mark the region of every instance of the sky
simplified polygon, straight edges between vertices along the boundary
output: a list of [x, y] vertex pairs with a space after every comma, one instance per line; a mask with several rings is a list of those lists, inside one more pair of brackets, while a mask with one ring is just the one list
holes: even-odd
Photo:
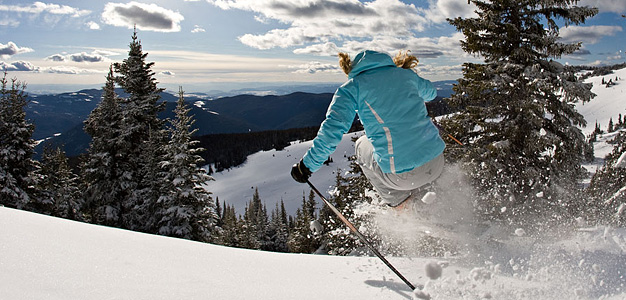
[[[473, 17], [475, 8], [464, 0], [368, 0], [171, 0], [116, 2], [72, 0], [53, 0], [49, 2], [33, 2], [21, 0], [0, 0], [0, 68], [7, 70], [10, 77], [25, 82], [36, 91], [75, 91], [77, 87], [102, 87], [110, 64], [122, 61], [126, 56], [135, 24], [148, 61], [155, 62], [153, 69], [160, 86], [175, 90], [181, 85], [186, 91], [199, 92], [239, 89], [260, 86], [329, 83], [342, 83], [346, 78], [337, 66], [337, 52], [347, 52], [353, 56], [361, 50], [372, 49], [394, 54], [401, 50], [409, 50], [420, 59], [418, 74], [433, 81], [461, 78], [461, 63], [479, 59], [463, 52], [459, 44], [463, 37], [445, 18]], [[576, 65], [602, 65], [622, 63], [626, 60], [626, 17], [626, 0], [582, 0], [577, 4], [598, 7], [600, 13], [580, 26], [561, 27], [562, 41], [583, 43], [579, 52], [560, 58], [561, 62]]]

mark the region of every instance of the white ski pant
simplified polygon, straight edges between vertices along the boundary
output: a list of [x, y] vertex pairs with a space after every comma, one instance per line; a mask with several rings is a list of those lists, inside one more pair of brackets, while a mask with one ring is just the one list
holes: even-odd
[[444, 156], [442, 154], [425, 164], [410, 171], [397, 174], [391, 173], [383, 173], [374, 158], [374, 151], [373, 146], [364, 134], [355, 143], [356, 160], [363, 172], [375, 189], [385, 203], [391, 206], [396, 206], [402, 202], [421, 187], [434, 181], [441, 175], [444, 165]]

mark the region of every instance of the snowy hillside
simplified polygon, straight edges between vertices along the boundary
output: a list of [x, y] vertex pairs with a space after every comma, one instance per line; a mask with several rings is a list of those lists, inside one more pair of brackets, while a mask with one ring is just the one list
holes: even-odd
[[[220, 201], [225, 201], [236, 208], [238, 213], [243, 213], [245, 206], [252, 198], [255, 188], [258, 188], [260, 197], [271, 211], [282, 198], [288, 213], [293, 215], [302, 202], [303, 193], [308, 197], [309, 189], [308, 185], [295, 182], [290, 176], [291, 166], [299, 161], [311, 145], [312, 141], [294, 143], [281, 151], [272, 150], [259, 152], [249, 156], [244, 164], [235, 168], [214, 174], [215, 181], [208, 182], [206, 189], [212, 192], [214, 198], [218, 196]], [[311, 177], [311, 182], [323, 192], [329, 191], [335, 182], [336, 169], [347, 170], [349, 165], [347, 157], [354, 155], [354, 144], [351, 139], [360, 136], [363, 132], [346, 134], [332, 157], [334, 162], [324, 166]]]
[[[606, 130], [611, 117], [616, 124], [619, 115], [626, 116], [626, 67], [625, 69], [615, 70], [613, 74], [602, 76], [591, 77], [584, 81], [593, 84], [592, 92], [598, 95], [589, 102], [584, 104], [580, 103], [576, 104], [576, 109], [584, 116], [587, 122], [587, 127], [582, 129], [584, 134], [587, 135], [593, 131], [596, 121], [601, 126], [602, 130]], [[603, 79], [606, 81], [612, 80], [614, 85], [608, 87], [602, 84]], [[616, 76], [620, 79], [616, 81]]]
[[[417, 296], [375, 257], [348, 257], [274, 253], [230, 248], [86, 224], [0, 207], [0, 299], [16, 300], [27, 299], [69, 300], [130, 299], [136, 300], [181, 299], [303, 299], [411, 299]], [[530, 237], [519, 237], [511, 233], [497, 241], [492, 239], [470, 252], [444, 258], [389, 257], [390, 261], [408, 278], [435, 299], [625, 299], [626, 232], [600, 228], [590, 228], [569, 237], [563, 237], [557, 242], [542, 242]], [[440, 279], [430, 280], [427, 275], [435, 276], [438, 270], [443, 271]]]

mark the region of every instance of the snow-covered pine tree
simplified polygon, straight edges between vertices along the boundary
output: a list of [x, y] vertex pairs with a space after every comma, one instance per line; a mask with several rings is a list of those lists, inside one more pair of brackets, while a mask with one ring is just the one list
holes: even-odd
[[[349, 220], [359, 229], [362, 225], [367, 225], [369, 221], [366, 216], [357, 216], [354, 212], [354, 206], [364, 201], [371, 201], [365, 196], [365, 192], [373, 189], [369, 181], [362, 172], [359, 166], [355, 161], [355, 157], [353, 155], [350, 159], [350, 169], [346, 176], [341, 176], [342, 170], [337, 170], [335, 185], [335, 189], [331, 196], [328, 200]], [[341, 255], [346, 255], [351, 253], [361, 246], [360, 241], [352, 234], [348, 228], [325, 204], [321, 209], [319, 218], [323, 226], [324, 230], [322, 240], [325, 248], [330, 254]], [[378, 242], [375, 237], [370, 235], [370, 232], [360, 232], [369, 238], [367, 239], [374, 244]], [[357, 139], [353, 137], [353, 142]]]
[[221, 229], [215, 237], [214, 242], [221, 245], [233, 247], [239, 247], [238, 232], [238, 219], [234, 207], [224, 203], [223, 207], [221, 223]]
[[605, 157], [605, 162], [603, 167], [599, 168], [592, 178], [586, 191], [590, 199], [588, 207], [584, 207], [586, 211], [585, 216], [594, 218], [596, 222], [603, 224], [607, 223], [622, 226], [626, 225], [626, 131], [620, 130], [613, 140], [614, 145], [612, 152]]
[[243, 215], [239, 216], [237, 223], [237, 230], [236, 228], [237, 236], [236, 238], [238, 247], [249, 249], [260, 249], [260, 242], [257, 238], [257, 230], [254, 220], [251, 216], [253, 215], [251, 207], [249, 202], [246, 207]]
[[276, 207], [272, 212], [270, 221], [268, 229], [268, 234], [270, 238], [270, 247], [266, 250], [277, 252], [289, 252], [288, 244], [289, 236], [288, 220], [284, 205], [282, 198], [280, 204], [276, 202]]
[[74, 175], [68, 163], [68, 159], [64, 151], [58, 147], [54, 148], [46, 147], [44, 150], [41, 161], [41, 168], [39, 172], [40, 178], [38, 186], [41, 197], [47, 197], [46, 203], [51, 203], [48, 214], [59, 217], [74, 220], [83, 220], [81, 209], [82, 202], [78, 186], [78, 177]]
[[313, 234], [310, 227], [311, 222], [317, 219], [315, 208], [316, 204], [313, 191], [310, 191], [309, 198], [307, 199], [303, 193], [302, 198], [302, 203], [301, 207], [297, 209], [294, 223], [294, 227], [291, 233], [287, 244], [291, 252], [298, 253], [313, 253], [321, 246], [321, 237]]
[[492, 0], [488, 1], [470, 0], [477, 8], [478, 18], [457, 18], [448, 21], [466, 36], [461, 42], [462, 48], [469, 54], [482, 56], [484, 63], [464, 63], [463, 76], [455, 87], [449, 102], [461, 111], [444, 122], [444, 126], [456, 136], [464, 139], [469, 146], [462, 158], [478, 191], [478, 208], [480, 212], [496, 217], [514, 216], [519, 212], [537, 212], [549, 207], [564, 207], [564, 192], [576, 193], [576, 184], [582, 173], [580, 164], [583, 157], [585, 138], [577, 126], [584, 126], [586, 122], [572, 104], [577, 101], [588, 101], [593, 97], [590, 84], [584, 84], [575, 77], [574, 69], [552, 60], [580, 49], [581, 43], [567, 44], [559, 41], [559, 21], [566, 25], [579, 24], [597, 13], [597, 9], [575, 6], [578, 0]]
[[127, 193], [122, 199], [120, 207], [120, 223], [122, 228], [146, 231], [147, 222], [146, 217], [153, 215], [154, 211], [146, 211], [146, 209], [153, 208], [158, 200], [150, 193], [146, 194], [145, 190], [162, 189], [154, 186], [164, 182], [159, 181], [154, 182], [152, 176], [158, 170], [154, 170], [156, 161], [160, 161], [160, 148], [165, 144], [159, 145], [159, 141], [165, 141], [166, 132], [164, 128], [164, 121], [157, 116], [164, 108], [165, 103], [159, 102], [162, 89], [157, 87], [157, 83], [152, 70], [153, 62], [146, 62], [147, 53], [143, 52], [142, 46], [135, 29], [129, 48], [128, 57], [121, 63], [114, 63], [114, 70], [120, 75], [115, 78], [117, 83], [128, 94], [128, 98], [121, 98], [122, 113], [121, 144], [118, 148], [118, 152], [124, 172], [122, 176]]
[[267, 248], [271, 247], [269, 232], [269, 220], [266, 209], [262, 202], [257, 187], [251, 200], [247, 203], [244, 214], [238, 220], [237, 238], [239, 243], [238, 246], [243, 248], [268, 250]]
[[27, 95], [25, 91], [25, 84], [14, 79], [9, 83], [6, 71], [0, 81], [0, 205], [15, 208], [24, 209], [27, 205], [34, 204], [38, 201], [34, 195], [37, 179], [34, 174], [37, 168], [37, 163], [32, 159], [34, 144], [32, 137], [34, 130], [34, 125], [27, 120], [24, 108], [27, 104]]
[[216, 219], [216, 225], [217, 227], [221, 227], [222, 226], [223, 212], [222, 205], [220, 204], [219, 197], [216, 197], [215, 201]]
[[112, 66], [106, 78], [101, 101], [84, 122], [84, 129], [92, 138], [87, 154], [81, 165], [82, 191], [84, 202], [83, 211], [86, 215], [86, 219], [93, 223], [116, 227], [120, 227], [121, 203], [129, 193], [127, 184], [128, 174], [124, 168], [124, 152], [120, 151], [125, 143], [122, 139], [122, 109], [119, 98], [115, 91], [115, 85]]
[[[158, 218], [157, 225], [159, 234], [207, 242], [211, 240], [211, 233], [217, 222], [216, 206], [209, 192], [202, 187], [207, 181], [212, 180], [200, 166], [203, 160], [198, 154], [202, 149], [196, 147], [197, 141], [192, 140], [192, 136], [198, 129], [192, 129], [195, 120], [188, 114], [190, 110], [185, 103], [182, 87], [179, 92], [179, 97], [175, 111], [175, 119], [171, 120], [170, 139], [165, 149], [165, 156], [161, 163], [162, 177], [158, 179], [164, 183], [155, 214]], [[151, 186], [156, 191], [160, 190], [158, 186]], [[156, 174], [154, 180], [157, 181]]]

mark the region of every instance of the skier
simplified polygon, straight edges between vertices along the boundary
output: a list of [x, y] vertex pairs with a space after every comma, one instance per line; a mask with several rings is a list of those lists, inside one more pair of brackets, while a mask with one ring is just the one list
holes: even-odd
[[292, 167], [291, 174], [296, 181], [305, 183], [313, 172], [317, 171], [336, 148], [343, 136], [350, 128], [357, 112], [365, 130], [365, 135], [358, 139], [355, 144], [356, 160], [380, 197], [383, 203], [399, 210], [405, 209], [420, 192], [420, 188], [429, 184], [439, 177], [442, 172], [444, 163], [443, 151], [445, 146], [436, 127], [428, 117], [425, 102], [433, 100], [436, 96], [436, 90], [430, 82], [418, 76], [413, 69], [418, 63], [417, 58], [407, 52], [401, 52], [393, 58], [384, 53], [368, 50], [357, 53], [353, 62], [346, 53], [339, 53], [339, 64], [348, 77], [348, 81], [341, 85], [335, 93], [327, 111], [326, 118], [321, 125], [313, 144], [300, 161]]

